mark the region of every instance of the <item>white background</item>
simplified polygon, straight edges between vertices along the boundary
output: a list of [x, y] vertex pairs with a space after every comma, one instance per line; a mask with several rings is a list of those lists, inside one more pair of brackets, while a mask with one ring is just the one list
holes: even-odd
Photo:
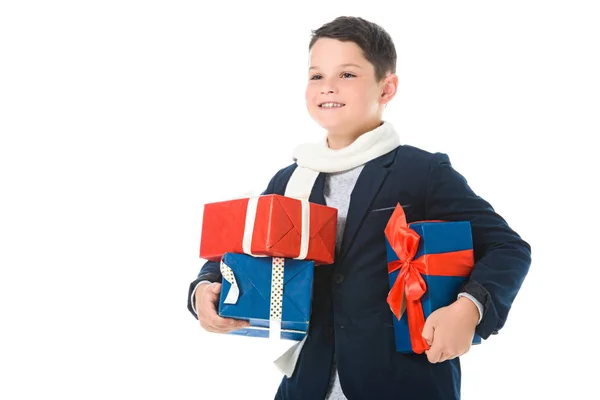
[[361, 3], [310, 1], [294, 3], [170, 1], [104, 1], [2, 1], [0, 14], [0, 399], [199, 399], [272, 398], [282, 376], [272, 366], [267, 340], [205, 334], [185, 307], [188, 287], [203, 263], [198, 257], [202, 204], [263, 188], [275, 172], [290, 163], [290, 153], [297, 143], [319, 139], [323, 133], [308, 117], [304, 104], [310, 31], [340, 15], [362, 16], [383, 26], [393, 36], [398, 54], [399, 93], [383, 115], [399, 130], [403, 142], [431, 151], [445, 151], [476, 192], [488, 200], [533, 247], [533, 265], [502, 332], [463, 357], [463, 399], [594, 398], [597, 394], [597, 335], [598, 223], [596, 139], [600, 132], [599, 15], [595, 1], [365, 2]]

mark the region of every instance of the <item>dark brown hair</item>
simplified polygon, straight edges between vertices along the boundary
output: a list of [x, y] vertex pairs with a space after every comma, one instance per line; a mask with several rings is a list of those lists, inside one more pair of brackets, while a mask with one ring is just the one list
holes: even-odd
[[359, 17], [341, 16], [330, 22], [325, 24], [316, 30], [313, 30], [309, 47], [309, 52], [317, 40], [321, 38], [331, 38], [346, 42], [354, 42], [362, 49], [364, 57], [374, 66], [376, 79], [378, 82], [385, 77], [387, 73], [396, 73], [396, 61], [397, 57], [395, 47], [390, 35], [381, 27], [376, 24]]

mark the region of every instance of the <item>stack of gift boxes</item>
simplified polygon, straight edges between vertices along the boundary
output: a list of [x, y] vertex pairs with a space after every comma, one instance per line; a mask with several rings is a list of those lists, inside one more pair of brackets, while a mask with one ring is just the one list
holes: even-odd
[[[275, 194], [256, 197], [206, 204], [204, 208], [200, 254], [201, 258], [219, 262], [223, 278], [218, 310], [220, 316], [250, 321], [250, 327], [232, 332], [233, 334], [300, 341], [307, 335], [310, 320], [314, 267], [333, 263], [336, 239], [337, 209]], [[387, 225], [385, 232], [390, 290], [387, 300], [391, 310], [390, 317], [393, 321], [397, 351], [404, 353], [422, 353], [429, 347], [421, 335], [425, 320], [432, 312], [455, 301], [461, 286], [470, 276], [474, 262], [470, 222], [425, 221], [408, 224], [402, 206], [398, 204]], [[475, 336], [472, 343], [480, 343], [481, 337]]]
[[204, 210], [200, 254], [201, 258], [219, 262], [223, 279], [218, 311], [222, 317], [248, 320], [251, 327], [232, 332], [234, 334], [301, 341], [307, 333], [311, 313], [314, 266], [333, 263], [336, 237], [337, 209], [309, 202], [305, 200], [277, 195], [266, 195], [257, 197], [206, 204]]

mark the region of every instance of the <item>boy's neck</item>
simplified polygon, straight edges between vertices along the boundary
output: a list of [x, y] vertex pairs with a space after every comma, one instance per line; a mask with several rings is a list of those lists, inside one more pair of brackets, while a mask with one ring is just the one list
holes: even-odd
[[381, 125], [383, 121], [379, 120], [378, 121], [370, 122], [350, 132], [347, 131], [343, 132], [331, 132], [331, 131], [327, 133], [327, 139], [328, 147], [334, 150], [339, 150], [344, 148], [350, 145], [363, 134], [371, 131], [375, 129]]

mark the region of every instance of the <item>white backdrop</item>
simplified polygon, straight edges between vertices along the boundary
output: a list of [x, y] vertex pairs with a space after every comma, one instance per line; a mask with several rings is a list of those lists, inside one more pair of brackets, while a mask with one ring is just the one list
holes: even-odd
[[435, 2], [373, 1], [362, 3], [307, 1], [291, 5], [284, 2], [108, 1], [0, 2], [0, 390], [1, 399], [59, 398], [64, 399], [271, 399], [282, 376], [271, 366], [267, 340], [206, 334], [186, 309], [187, 289], [203, 264], [198, 255], [203, 204], [252, 190], [261, 191], [275, 172], [288, 164], [294, 145], [321, 137], [322, 131], [309, 119], [303, 102], [310, 31], [340, 15], [361, 16], [381, 24], [394, 38], [398, 54], [399, 93], [384, 114], [399, 130], [403, 142], [431, 151], [445, 151], [476, 192], [486, 198], [533, 247], [533, 265], [502, 332], [463, 357], [463, 398], [467, 399], [590, 398], [596, 394], [597, 345], [598, 257], [593, 255], [598, 224], [596, 151], [592, 144], [600, 132], [599, 15], [596, 1]]

